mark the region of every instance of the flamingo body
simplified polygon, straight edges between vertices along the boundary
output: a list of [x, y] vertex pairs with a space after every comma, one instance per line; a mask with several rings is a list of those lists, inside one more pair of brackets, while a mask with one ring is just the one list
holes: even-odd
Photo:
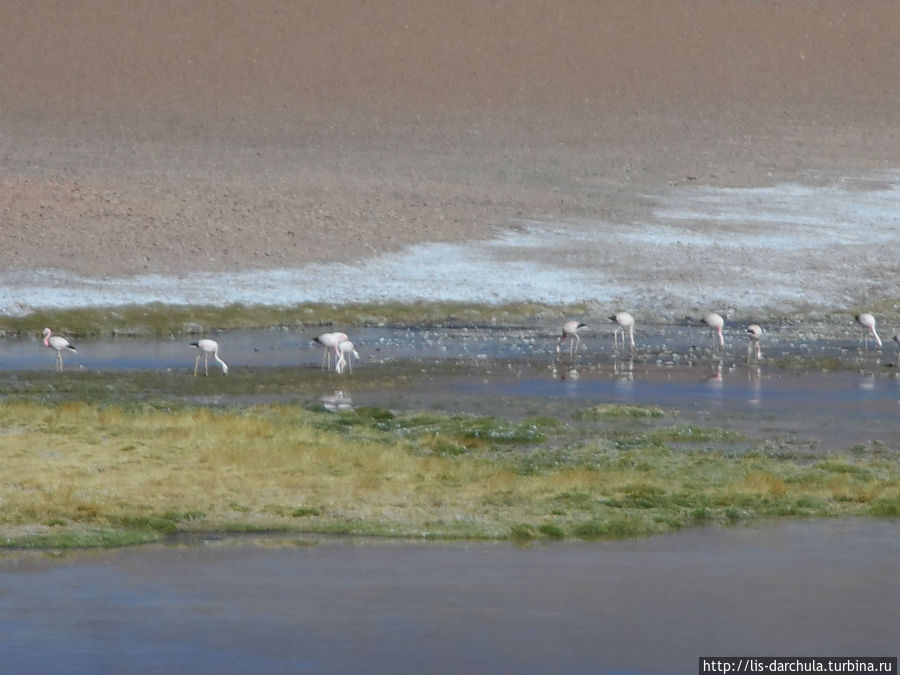
[[194, 376], [197, 376], [198, 368], [200, 359], [203, 358], [204, 360], [205, 375], [208, 375], [208, 364], [209, 356], [212, 355], [216, 361], [220, 363], [224, 374], [228, 374], [228, 365], [219, 357], [218, 353], [219, 345], [215, 340], [209, 339], [202, 339], [198, 341], [190, 343], [190, 346], [198, 348], [200, 351], [195, 360]]
[[746, 331], [749, 340], [748, 351], [748, 362], [752, 354], [758, 362], [761, 358], [761, 349], [760, 340], [764, 330], [757, 324], [752, 324], [747, 327]]
[[338, 374], [342, 373], [345, 367], [352, 373], [352, 356], [359, 360], [360, 358], [353, 342], [349, 340], [342, 340], [336, 347], [336, 351], [338, 355], [338, 359], [335, 365], [335, 370]]
[[579, 331], [587, 326], [586, 324], [573, 320], [568, 320], [562, 326], [562, 332], [555, 350], [559, 353], [563, 342], [568, 339], [570, 340], [570, 354], [576, 353], [581, 342]]
[[622, 338], [622, 347], [624, 350], [625, 344], [625, 332], [627, 329], [630, 341], [631, 349], [634, 350], [634, 318], [628, 311], [623, 311], [609, 317], [610, 320], [615, 322], [617, 326], [614, 333], [615, 349], [618, 349], [618, 336], [621, 332]]
[[724, 319], [717, 313], [713, 312], [704, 317], [702, 321], [712, 332], [711, 340], [715, 341], [717, 337], [720, 348], [724, 348], [724, 340], [722, 331], [724, 324]]
[[871, 333], [880, 349], [882, 346], [882, 342], [875, 329], [876, 323], [874, 316], [870, 313], [861, 313], [854, 317], [859, 324], [864, 330], [865, 349], [868, 350], [868, 336]]
[[322, 369], [330, 369], [331, 365], [331, 357], [333, 351], [337, 359], [340, 355], [337, 348], [340, 343], [349, 339], [346, 333], [338, 332], [331, 332], [322, 334], [314, 338], [313, 341], [319, 344], [323, 349]]
[[77, 353], [75, 346], [67, 339], [63, 337], [53, 335], [51, 329], [45, 328], [42, 332], [44, 346], [56, 350], [57, 354], [56, 365], [56, 369], [61, 372], [63, 371], [63, 366], [62, 351], [67, 350]]

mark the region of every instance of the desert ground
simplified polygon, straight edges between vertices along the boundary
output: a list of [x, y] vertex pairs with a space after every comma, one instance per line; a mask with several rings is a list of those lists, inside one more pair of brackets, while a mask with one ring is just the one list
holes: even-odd
[[[886, 1], [666, 0], [519, 0], [439, 2], [341, 0], [309, 3], [147, 0], [131, 3], [98, 0], [72, 3], [8, 2], [0, 6], [0, 260], [7, 286], [41, 269], [99, 279], [276, 269], [358, 262], [417, 244], [485, 240], [518, 231], [530, 220], [635, 226], [649, 196], [681, 189], [751, 188], [787, 184], [890, 189], [900, 154], [900, 46], [900, 4]], [[836, 234], [827, 246], [780, 252], [780, 263], [800, 288], [818, 288], [828, 276], [842, 288], [824, 299], [844, 305], [895, 297], [891, 283], [896, 266], [888, 246], [855, 242]], [[663, 289], [680, 266], [700, 266], [714, 246], [691, 251], [658, 274], [647, 259], [642, 272], [632, 269], [633, 242], [609, 239], [599, 227], [593, 244], [608, 275], [647, 274]], [[735, 233], [701, 222], [716, 246]]]

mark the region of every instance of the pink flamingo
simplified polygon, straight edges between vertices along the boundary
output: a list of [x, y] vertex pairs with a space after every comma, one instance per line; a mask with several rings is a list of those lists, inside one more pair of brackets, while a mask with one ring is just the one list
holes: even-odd
[[720, 348], [724, 349], [724, 340], [722, 332], [724, 324], [724, 319], [717, 313], [713, 312], [704, 317], [702, 321], [712, 331], [711, 340], [711, 344], [714, 344], [717, 335]]
[[335, 366], [335, 371], [339, 374], [343, 373], [344, 367], [347, 367], [349, 372], [352, 373], [352, 361], [351, 357], [355, 357], [358, 361], [360, 358], [353, 342], [349, 340], [343, 340], [337, 345], [336, 350], [339, 356]]
[[882, 348], [882, 342], [875, 329], [876, 321], [873, 315], [869, 313], [861, 313], [854, 317], [859, 324], [863, 327], [864, 331], [865, 349], [868, 350], [868, 336], [870, 332], [872, 334], [879, 348]]
[[614, 334], [615, 345], [615, 349], [618, 350], [618, 336], [621, 331], [622, 337], [622, 347], [624, 350], [625, 344], [625, 331], [628, 330], [632, 352], [634, 349], [634, 318], [628, 311], [623, 311], [609, 317], [609, 319], [617, 324]]
[[339, 332], [323, 333], [312, 340], [323, 347], [323, 357], [321, 369], [331, 369], [331, 355], [333, 351], [336, 357], [340, 356], [337, 348], [340, 342], [349, 339], [346, 333]]
[[559, 353], [562, 345], [566, 339], [570, 339], [570, 355], [576, 353], [582, 340], [577, 332], [586, 327], [586, 324], [574, 320], [570, 320], [563, 323], [561, 336], [556, 347], [556, 352]]
[[204, 357], [205, 375], [208, 376], [208, 360], [211, 353], [216, 361], [220, 363], [224, 374], [228, 374], [228, 366], [218, 355], [218, 350], [219, 346], [217, 342], [211, 339], [202, 339], [198, 341], [190, 343], [190, 346], [197, 347], [200, 351], [195, 360], [194, 376], [197, 376], [200, 357]]
[[63, 365], [62, 350], [68, 350], [77, 353], [75, 346], [67, 339], [63, 337], [53, 335], [51, 329], [45, 328], [42, 332], [44, 346], [56, 350], [57, 353], [56, 368], [59, 372], [63, 372]]
[[748, 363], [751, 359], [751, 355], [754, 355], [757, 361], [761, 360], [761, 349], [760, 340], [764, 330], [757, 324], [752, 324], [747, 327], [746, 332], [749, 338], [748, 351]]

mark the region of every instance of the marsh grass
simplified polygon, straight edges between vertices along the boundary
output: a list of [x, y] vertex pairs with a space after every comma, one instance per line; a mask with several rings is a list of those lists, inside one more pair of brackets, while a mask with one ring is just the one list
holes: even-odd
[[498, 305], [444, 302], [422, 303], [379, 303], [339, 305], [311, 303], [288, 307], [234, 304], [222, 307], [168, 305], [160, 303], [109, 308], [90, 308], [38, 311], [21, 316], [0, 316], [0, 331], [9, 334], [39, 333], [45, 326], [54, 326], [57, 332], [75, 336], [165, 336], [203, 333], [214, 329], [231, 330], [286, 326], [291, 327], [341, 325], [372, 326], [477, 326], [518, 325], [544, 319], [557, 319], [569, 315], [584, 315], [589, 309], [584, 303], [567, 306], [554, 306], [537, 303], [514, 303]]
[[660, 418], [665, 416], [665, 412], [661, 408], [650, 406], [644, 406], [620, 404], [602, 404], [580, 409], [572, 413], [572, 418], [579, 421], [598, 421], [613, 418]]
[[726, 430], [668, 425], [649, 430], [640, 416], [628, 444], [620, 427], [613, 434], [604, 422], [581, 422], [591, 433], [538, 419], [516, 423], [497, 417], [427, 412], [404, 416], [373, 407], [338, 414], [308, 410], [300, 403], [235, 409], [101, 405], [75, 401], [50, 405], [29, 401], [0, 401], [0, 542], [7, 546], [56, 547], [114, 546], [145, 542], [177, 532], [206, 531], [253, 532], [282, 530], [406, 537], [533, 540], [626, 538], [650, 535], [700, 523], [728, 523], [775, 516], [899, 515], [900, 509], [900, 469], [896, 452], [883, 448], [804, 461], [722, 450], [737, 436]]

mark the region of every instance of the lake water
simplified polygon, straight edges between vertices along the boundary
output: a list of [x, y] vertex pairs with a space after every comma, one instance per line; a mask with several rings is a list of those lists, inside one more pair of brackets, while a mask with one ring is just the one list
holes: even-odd
[[62, 559], [35, 553], [6, 553], [0, 556], [0, 670], [12, 673], [418, 673], [696, 673], [698, 656], [896, 656], [900, 611], [900, 586], [896, 583], [900, 550], [900, 521], [852, 520], [784, 521], [750, 527], [702, 528], [636, 541], [587, 543], [566, 542], [520, 548], [504, 543], [395, 542], [379, 540], [262, 537], [193, 539], [126, 550], [66, 554]]

